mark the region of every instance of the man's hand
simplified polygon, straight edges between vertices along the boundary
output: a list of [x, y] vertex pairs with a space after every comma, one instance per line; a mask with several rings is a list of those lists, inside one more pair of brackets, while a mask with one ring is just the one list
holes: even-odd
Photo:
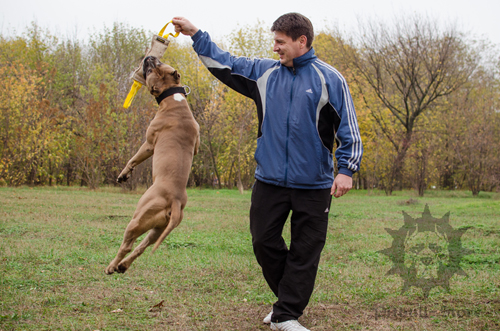
[[338, 198], [342, 196], [348, 192], [352, 187], [352, 178], [349, 176], [342, 174], [338, 174], [335, 178], [331, 190], [331, 195], [332, 195], [336, 198]]
[[183, 17], [174, 17], [172, 20], [173, 25], [174, 24], [175, 28], [175, 32], [179, 32], [183, 34], [184, 35], [193, 36], [199, 29], [194, 26], [190, 21]]

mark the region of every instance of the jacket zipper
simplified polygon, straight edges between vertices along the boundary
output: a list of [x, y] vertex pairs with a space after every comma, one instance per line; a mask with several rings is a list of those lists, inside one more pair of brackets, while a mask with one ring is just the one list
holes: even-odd
[[292, 67], [293, 77], [291, 89], [290, 94], [290, 101], [289, 106], [287, 112], [287, 128], [286, 135], [285, 156], [285, 168], [284, 183], [285, 187], [287, 186], [289, 159], [288, 161], [289, 152], [288, 147], [290, 128], [290, 114], [293, 102], [293, 89], [296, 76], [296, 71], [294, 67]]

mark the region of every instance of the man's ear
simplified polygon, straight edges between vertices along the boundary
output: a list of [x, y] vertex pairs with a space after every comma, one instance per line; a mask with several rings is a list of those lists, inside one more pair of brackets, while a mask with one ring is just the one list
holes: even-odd
[[180, 75], [176, 69], [172, 74], [172, 76], [173, 76], [176, 83], [179, 83], [180, 81]]
[[299, 37], [300, 47], [301, 48], [302, 48], [306, 47], [307, 43], [307, 37], [304, 35], [303, 35]]

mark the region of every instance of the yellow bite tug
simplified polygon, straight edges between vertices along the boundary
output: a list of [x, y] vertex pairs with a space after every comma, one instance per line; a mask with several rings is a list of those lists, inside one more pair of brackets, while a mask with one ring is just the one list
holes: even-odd
[[145, 55], [139, 66], [135, 69], [130, 78], [134, 81], [132, 86], [127, 96], [123, 106], [124, 108], [128, 108], [131, 104], [133, 99], [138, 91], [145, 83], [143, 72], [143, 60], [149, 56], [153, 56], [159, 59], [161, 59], [165, 52], [170, 42], [166, 39], [169, 35], [175, 38], [179, 35], [178, 31], [175, 35], [171, 33], [164, 35], [165, 29], [173, 21], [170, 21], [163, 27], [157, 35], [153, 36], [151, 43], [151, 47], [147, 50]]

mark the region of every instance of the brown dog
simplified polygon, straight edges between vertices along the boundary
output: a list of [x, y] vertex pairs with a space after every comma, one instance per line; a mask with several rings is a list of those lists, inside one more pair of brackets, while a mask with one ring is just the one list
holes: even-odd
[[[123, 242], [120, 247], [117, 255], [105, 270], [108, 275], [117, 272], [124, 273], [137, 257], [142, 254], [147, 247], [154, 244], [153, 253], [171, 231], [180, 224], [183, 217], [183, 210], [187, 201], [186, 187], [192, 163], [193, 156], [197, 154], [199, 143], [199, 126], [192, 114], [184, 95], [184, 89], [180, 83], [180, 74], [170, 66], [162, 63], [156, 58], [151, 56], [144, 59], [143, 70], [147, 86], [151, 94], [156, 97], [159, 104], [159, 108], [147, 131], [146, 141], [139, 150], [129, 161], [117, 179], [118, 182], [126, 181], [130, 176], [134, 167], [153, 155], [153, 184], [140, 199], [132, 219], [125, 230]], [[124, 258], [131, 250], [136, 239], [147, 231], [151, 231], [127, 258]]]

